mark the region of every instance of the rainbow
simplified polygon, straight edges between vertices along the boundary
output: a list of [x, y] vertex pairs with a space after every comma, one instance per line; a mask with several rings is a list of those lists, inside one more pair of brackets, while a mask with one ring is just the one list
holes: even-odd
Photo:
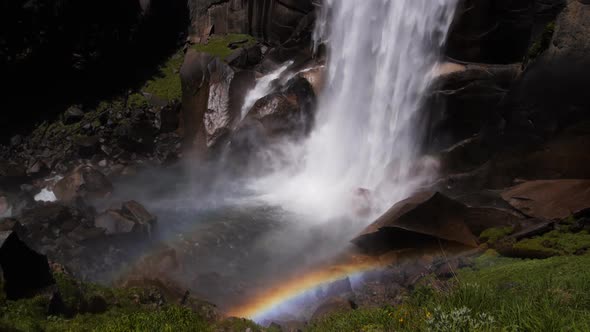
[[231, 309], [227, 312], [230, 316], [246, 318], [259, 322], [270, 316], [279, 308], [284, 305], [310, 294], [319, 288], [345, 278], [353, 278], [361, 275], [367, 272], [373, 271], [385, 267], [388, 263], [381, 260], [366, 258], [360, 261], [345, 263], [331, 266], [297, 276], [279, 284], [275, 287], [267, 290], [256, 296], [246, 303]]

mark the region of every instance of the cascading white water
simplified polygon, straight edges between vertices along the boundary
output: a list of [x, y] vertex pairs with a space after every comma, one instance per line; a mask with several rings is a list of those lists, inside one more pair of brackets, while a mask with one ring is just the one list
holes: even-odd
[[272, 83], [281, 77], [282, 74], [292, 65], [293, 61], [289, 61], [272, 72], [258, 79], [254, 88], [247, 93], [241, 110], [241, 119], [245, 118], [247, 114], [257, 101], [272, 92]]
[[453, 16], [456, 0], [325, 0], [316, 30], [316, 39], [325, 42], [328, 48], [328, 69], [326, 87], [321, 98], [314, 132], [303, 146], [291, 145], [287, 155], [293, 156], [295, 167], [281, 171], [257, 183], [257, 188], [269, 193], [265, 198], [297, 212], [307, 212], [320, 219], [337, 217], [354, 209], [354, 193], [365, 187], [370, 193], [373, 215], [381, 213], [393, 203], [406, 197], [429, 176], [428, 166], [418, 156], [423, 130], [419, 112], [423, 98], [432, 79], [439, 55]]

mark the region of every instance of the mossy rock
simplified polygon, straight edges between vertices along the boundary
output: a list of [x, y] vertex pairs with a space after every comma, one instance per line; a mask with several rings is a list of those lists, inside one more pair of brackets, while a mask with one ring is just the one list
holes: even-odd
[[491, 245], [493, 245], [502, 239], [510, 235], [514, 232], [514, 227], [510, 226], [502, 227], [491, 228], [486, 230], [481, 233], [480, 238], [481, 242], [486, 242]]

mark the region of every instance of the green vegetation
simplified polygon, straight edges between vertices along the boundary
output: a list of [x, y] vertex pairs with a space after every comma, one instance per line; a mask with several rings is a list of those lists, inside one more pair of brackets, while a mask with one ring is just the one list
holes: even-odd
[[540, 55], [550, 47], [553, 36], [555, 31], [555, 26], [556, 28], [555, 22], [550, 22], [545, 28], [543, 32], [539, 38], [532, 44], [528, 52], [525, 62], [530, 62], [537, 58]]
[[256, 41], [252, 36], [244, 34], [230, 34], [222, 36], [212, 36], [206, 44], [197, 44], [192, 47], [198, 51], [210, 54], [210, 55], [218, 57], [224, 60], [230, 55], [234, 52], [229, 46], [230, 44], [235, 43], [239, 43], [243, 41], [239, 46], [243, 47], [247, 47], [255, 45]]
[[[253, 332], [275, 332], [263, 328], [248, 320], [242, 319], [231, 319], [216, 321], [205, 312], [197, 312], [188, 308], [193, 306], [183, 306], [169, 303], [161, 305], [157, 303], [158, 293], [150, 288], [127, 288], [123, 289], [103, 287], [95, 284], [81, 283], [65, 275], [57, 274], [55, 278], [59, 292], [68, 312], [72, 311], [72, 315], [64, 315], [54, 316], [48, 315], [49, 295], [40, 295], [31, 299], [15, 301], [6, 301], [2, 295], [0, 303], [0, 331], [43, 331], [122, 332], [133, 331], [142, 332], [146, 331], [229, 332], [242, 332], [248, 329]], [[89, 303], [94, 296], [104, 299], [106, 306], [103, 313], [90, 313]]]
[[569, 233], [558, 230], [554, 230], [542, 236], [529, 239], [525, 239], [515, 244], [513, 248], [520, 251], [524, 251], [538, 253], [542, 256], [548, 256], [571, 255], [584, 253], [590, 246], [590, 234], [586, 231], [582, 231], [578, 233]]
[[461, 270], [458, 274], [458, 279], [450, 282], [450, 287], [442, 289], [424, 286], [415, 290], [402, 306], [395, 308], [380, 308], [355, 311], [333, 315], [313, 325], [309, 331], [473, 331], [590, 331], [590, 268], [590, 255], [555, 257], [543, 260], [524, 260], [499, 257], [495, 252], [489, 250], [474, 268]]
[[[170, 57], [165, 64], [160, 67], [160, 72], [154, 78], [150, 79], [142, 89], [142, 91], [153, 95], [159, 98], [167, 101], [178, 100], [182, 97], [181, 81], [180, 79], [179, 72], [184, 60], [184, 53], [181, 50]], [[141, 97], [143, 95], [135, 94], [139, 96], [130, 96], [131, 102], [137, 103], [137, 97]]]
[[488, 229], [481, 233], [480, 238], [483, 241], [493, 245], [494, 244], [501, 239], [513, 233], [514, 232], [514, 228], [510, 226], [506, 226], [508, 227], [502, 227], [492, 228]]

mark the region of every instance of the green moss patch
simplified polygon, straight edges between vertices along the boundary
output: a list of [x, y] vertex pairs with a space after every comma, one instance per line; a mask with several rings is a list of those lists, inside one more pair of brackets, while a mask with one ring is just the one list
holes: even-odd
[[[180, 79], [179, 72], [184, 60], [184, 53], [180, 51], [173, 55], [161, 66], [158, 74], [147, 82], [145, 86], [141, 89], [142, 91], [153, 95], [159, 98], [167, 101], [178, 100], [182, 97], [181, 81]], [[133, 95], [129, 98], [133, 97], [131, 102], [136, 103], [138, 102], [138, 96]]]
[[460, 270], [457, 277], [442, 287], [423, 286], [418, 288], [399, 307], [366, 309], [332, 315], [312, 325], [309, 331], [477, 331], [590, 331], [590, 255], [574, 256], [558, 256], [542, 260], [527, 260], [501, 257], [494, 250], [490, 250], [478, 259], [474, 267]]
[[514, 228], [510, 226], [506, 226], [508, 227], [502, 227], [492, 228], [488, 229], [481, 233], [480, 237], [480, 241], [481, 240], [490, 244], [494, 244], [498, 241], [513, 233], [514, 232]]
[[537, 252], [547, 256], [573, 255], [585, 253], [590, 247], [590, 235], [587, 231], [583, 231], [576, 233], [563, 232], [558, 230], [554, 230], [542, 236], [529, 239], [525, 239], [517, 243], [513, 246], [514, 250], [533, 252]]
[[230, 44], [235, 43], [241, 43], [237, 46], [242, 47], [248, 47], [252, 46], [256, 44], [256, 40], [252, 36], [244, 34], [226, 34], [228, 35], [216, 36], [212, 36], [206, 44], [197, 44], [193, 46], [194, 49], [201, 52], [206, 53], [224, 60], [236, 50], [230, 49]]

